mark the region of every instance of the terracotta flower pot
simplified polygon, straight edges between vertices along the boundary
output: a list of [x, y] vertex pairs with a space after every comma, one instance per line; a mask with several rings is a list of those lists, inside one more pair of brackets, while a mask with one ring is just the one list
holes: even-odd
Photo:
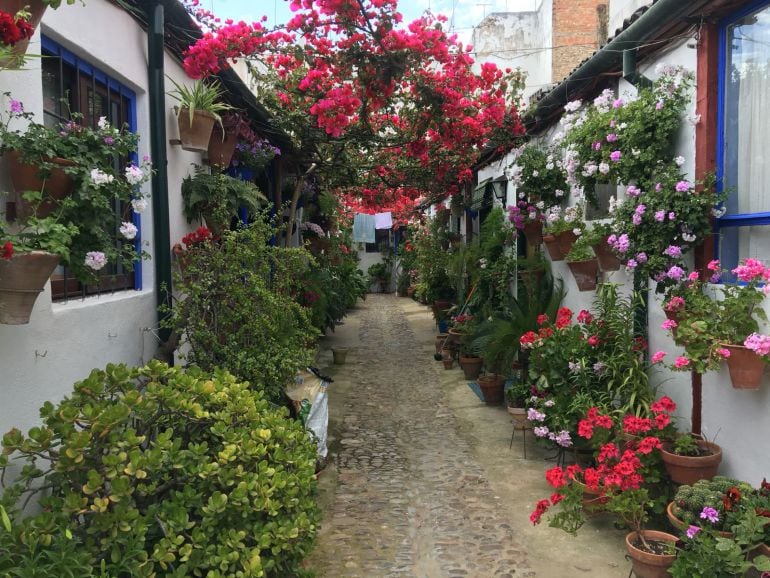
[[435, 353], [440, 354], [442, 350], [445, 346], [447, 341], [448, 335], [447, 333], [440, 333], [436, 336], [435, 347]]
[[[637, 578], [670, 578], [668, 570], [676, 559], [676, 554], [657, 554], [640, 549], [636, 532], [630, 532], [626, 537], [626, 549], [631, 560], [634, 574]], [[672, 547], [679, 540], [676, 536], [664, 532], [652, 530], [642, 530], [645, 541], [657, 543], [670, 543]]]
[[[685, 531], [690, 526], [678, 517], [678, 507], [675, 502], [671, 501], [666, 508], [666, 513], [670, 523], [676, 530]], [[734, 535], [732, 532], [716, 531], [718, 535], [726, 538], [730, 538]]]
[[563, 255], [567, 255], [571, 249], [578, 237], [573, 231], [569, 230], [561, 233], [556, 236], [560, 249]]
[[188, 151], [201, 153], [207, 152], [210, 139], [216, 119], [212, 113], [202, 110], [195, 110], [193, 116], [191, 124], [188, 109], [182, 108], [179, 112], [177, 119], [178, 121], [179, 137], [181, 142], [181, 148]]
[[546, 246], [546, 248], [552, 261], [562, 261], [564, 258], [564, 254], [561, 250], [558, 241], [556, 237], [552, 235], [543, 235], [543, 241]]
[[37, 216], [43, 218], [50, 215], [60, 201], [72, 194], [75, 185], [70, 175], [64, 171], [64, 167], [76, 165], [73, 161], [57, 157], [49, 160], [54, 166], [50, 170], [50, 175], [44, 178], [40, 178], [40, 170], [38, 166], [22, 162], [18, 151], [8, 150], [5, 155], [6, 163], [10, 176], [12, 185], [16, 193], [16, 217], [21, 218], [26, 218], [34, 213], [34, 209], [21, 195], [27, 191], [44, 191], [46, 194], [37, 209]]
[[619, 269], [621, 264], [620, 260], [607, 243], [607, 236], [601, 242], [594, 245], [592, 247], [597, 257], [601, 270], [606, 271], [615, 271]]
[[723, 347], [730, 351], [730, 356], [726, 359], [732, 384], [735, 389], [748, 389], [755, 390], [759, 388], [766, 365], [763, 359], [753, 351], [742, 345], [723, 344]]
[[570, 269], [578, 287], [579, 291], [590, 291], [595, 289], [597, 284], [598, 266], [598, 262], [595, 258], [584, 261], [568, 262], [567, 264]]
[[349, 348], [334, 347], [336, 348], [332, 348], [333, 358], [333, 363], [339, 365], [345, 364], [347, 355], [349, 352]]
[[584, 513], [588, 516], [592, 516], [600, 513], [604, 510], [604, 506], [609, 499], [605, 496], [605, 490], [601, 488], [593, 489], [589, 488], [583, 481], [573, 478], [572, 483], [581, 488], [582, 492], [581, 505]]
[[542, 233], [543, 227], [543, 222], [539, 221], [530, 221], [525, 224], [523, 230], [527, 242], [529, 246], [538, 247], [543, 241], [543, 237]]
[[[13, 15], [26, 6], [30, 13], [30, 17], [27, 21], [32, 28], [36, 30], [41, 20], [48, 5], [41, 0], [4, 0], [0, 9]], [[30, 40], [26, 38], [16, 43], [12, 48], [11, 54], [7, 57], [0, 60], [0, 69], [9, 68], [17, 68], [22, 64], [25, 53], [26, 54]]]
[[527, 417], [527, 408], [523, 407], [509, 407], [507, 409], [508, 413], [512, 416], [513, 428], [521, 431], [534, 428], [532, 424]]
[[487, 374], [479, 376], [477, 381], [483, 394], [484, 400], [487, 405], [502, 405], [504, 398], [504, 379], [502, 376], [495, 374]]
[[442, 358], [442, 362], [445, 370], [450, 370], [453, 368], [454, 360], [451, 356], [447, 358]]
[[37, 298], [44, 288], [46, 283], [58, 264], [60, 259], [58, 255], [40, 251], [35, 251], [28, 253], [16, 254], [9, 260], [0, 260], [0, 323], [14, 325], [25, 324], [29, 323], [31, 313]]
[[215, 123], [210, 138], [208, 145], [208, 158], [210, 166], [215, 166], [223, 168], [229, 166], [238, 140], [238, 135], [234, 132], [223, 132], [221, 127]]
[[664, 446], [661, 450], [661, 456], [669, 476], [675, 483], [690, 485], [701, 479], [711, 479], [716, 475], [722, 459], [722, 451], [720, 446], [711, 442], [701, 440], [697, 442], [698, 446], [711, 452], [710, 454], [699, 456], [682, 456], [672, 453]]
[[470, 356], [460, 356], [459, 363], [463, 371], [466, 380], [473, 380], [477, 379], [480, 373], [483, 362], [482, 357]]

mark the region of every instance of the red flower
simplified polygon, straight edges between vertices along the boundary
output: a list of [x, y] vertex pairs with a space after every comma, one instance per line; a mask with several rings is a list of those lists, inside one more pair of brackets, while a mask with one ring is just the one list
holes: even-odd
[[564, 497], [564, 495], [557, 493], [553, 493], [550, 498], [551, 504], [554, 505], [558, 504]]
[[648, 418], [641, 418], [631, 415], [626, 415], [623, 421], [623, 430], [626, 434], [633, 435], [637, 435], [651, 430], [652, 426], [651, 420]]
[[550, 503], [546, 498], [537, 502], [535, 510], [531, 513], [530, 517], [530, 521], [535, 525], [539, 523], [542, 516], [548, 509], [550, 507]]
[[599, 337], [595, 335], [592, 335], [588, 337], [587, 342], [590, 346], [595, 347], [599, 344]]
[[645, 455], [651, 453], [655, 449], [660, 449], [662, 446], [660, 439], [656, 437], [652, 436], [648, 436], [643, 439], [639, 444], [636, 451], [640, 453]]
[[593, 435], [593, 425], [591, 421], [585, 419], [579, 421], [578, 428], [578, 435], [586, 439], [591, 439]]
[[727, 491], [723, 499], [723, 504], [726, 511], [731, 511], [735, 505], [737, 505], [741, 498], [741, 493], [737, 487], [730, 487]]
[[537, 318], [537, 324], [539, 325], [543, 325], [549, 321], [549, 318], [547, 314], [539, 314]]
[[655, 413], [668, 412], [670, 413], [676, 411], [676, 403], [667, 396], [663, 396], [658, 400], [651, 405], [651, 410]]
[[596, 459], [600, 464], [605, 462], [610, 459], [617, 458], [620, 456], [620, 452], [617, 446], [613, 443], [607, 443], [602, 446]]
[[0, 258], [5, 260], [9, 260], [13, 257], [14, 251], [13, 244], [8, 240], [2, 247], [2, 251], [0, 254]]
[[656, 414], [654, 419], [658, 429], [661, 430], [668, 426], [671, 420], [670, 416], [666, 413], [660, 413]]
[[575, 479], [575, 476], [582, 471], [579, 465], [573, 464], [569, 466], [568, 465], [565, 471], [565, 475], [567, 479], [571, 480]]
[[544, 327], [539, 330], [539, 334], [541, 338], [545, 339], [551, 337], [553, 334], [553, 330], [549, 327]]
[[595, 491], [599, 488], [600, 480], [600, 476], [597, 470], [593, 468], [587, 468], [584, 472], [584, 480], [588, 488]]
[[589, 311], [585, 310], [581, 310], [577, 317], [577, 322], [585, 324], [590, 324], [593, 320], [593, 316]]
[[547, 481], [552, 487], [557, 488], [564, 486], [566, 482], [562, 468], [557, 466], [548, 470], [547, 469], [545, 476]]

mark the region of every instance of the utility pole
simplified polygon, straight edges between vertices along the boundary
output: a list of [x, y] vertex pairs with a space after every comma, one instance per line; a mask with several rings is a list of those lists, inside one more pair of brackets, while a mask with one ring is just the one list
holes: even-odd
[[481, 18], [485, 18], [486, 16], [486, 8], [487, 6], [491, 6], [494, 4], [488, 3], [478, 3], [475, 5], [483, 7], [483, 17]]

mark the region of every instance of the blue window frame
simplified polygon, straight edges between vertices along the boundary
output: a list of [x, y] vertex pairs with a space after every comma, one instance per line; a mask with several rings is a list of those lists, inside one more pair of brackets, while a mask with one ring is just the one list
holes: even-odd
[[[114, 127], [126, 124], [132, 132], [136, 132], [136, 96], [135, 92], [88, 62], [46, 36], [41, 36], [42, 76], [44, 103], [44, 122], [49, 125], [67, 120], [69, 112], [77, 112], [83, 114], [83, 121], [95, 126], [100, 116], [105, 116]], [[67, 276], [66, 271], [55, 273], [52, 283], [54, 299], [66, 299], [73, 296], [133, 288], [139, 291], [142, 287], [142, 273], [141, 260], [136, 260], [133, 273], [115, 270], [104, 287], [83, 287]], [[119, 211], [130, 212], [130, 218], [139, 231], [133, 243], [137, 255], [141, 254], [141, 216], [126, 207], [115, 207]], [[132, 155], [132, 161], [137, 162], [136, 155]]]
[[715, 223], [718, 241], [715, 245], [716, 255], [727, 269], [735, 267], [740, 259], [748, 257], [763, 259], [770, 257], [770, 153], [770, 117], [766, 113], [770, 100], [770, 1], [763, 0], [749, 3], [719, 22], [719, 77], [718, 98], [717, 177], [719, 185], [729, 193], [724, 206], [725, 212]]

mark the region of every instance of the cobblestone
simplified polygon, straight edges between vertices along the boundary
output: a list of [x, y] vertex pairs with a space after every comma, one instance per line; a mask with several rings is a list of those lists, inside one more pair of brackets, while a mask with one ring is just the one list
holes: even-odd
[[322, 577], [335, 578], [417, 577], [422, 578], [534, 577], [524, 549], [518, 542], [499, 497], [495, 495], [484, 470], [447, 403], [441, 386], [440, 367], [432, 361], [433, 343], [419, 341], [397, 299], [391, 296], [373, 295], [331, 339], [336, 343], [353, 346], [346, 366], [335, 366], [335, 379], [350, 386], [342, 387], [329, 386], [332, 417], [330, 464], [321, 477], [325, 514], [317, 547], [308, 564]]

